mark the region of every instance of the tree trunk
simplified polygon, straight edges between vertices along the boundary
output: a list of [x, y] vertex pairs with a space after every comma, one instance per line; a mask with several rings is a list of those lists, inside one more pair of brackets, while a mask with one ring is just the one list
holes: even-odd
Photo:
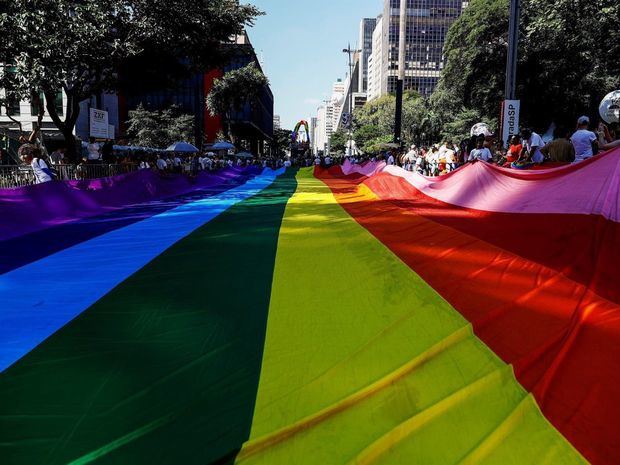
[[65, 139], [66, 147], [65, 157], [71, 162], [75, 163], [79, 161], [80, 157], [80, 152], [79, 152], [75, 135], [73, 134], [73, 130], [69, 130], [68, 132], [63, 131], [63, 135]]
[[225, 115], [225, 121], [226, 119], [225, 126], [225, 135], [228, 141], [229, 140], [233, 145], [235, 144], [234, 139], [234, 137], [232, 133], [231, 112], [227, 112]]
[[60, 118], [55, 106], [55, 93], [49, 89], [44, 90], [46, 102], [46, 107], [48, 112], [54, 123], [63, 135], [66, 143], [66, 156], [70, 162], [78, 162], [79, 155], [76, 144], [76, 139], [73, 133], [80, 111], [79, 102], [79, 98], [74, 91], [69, 91], [65, 90], [67, 97], [66, 117], [64, 121]]
[[21, 137], [23, 134], [23, 126], [21, 122], [17, 120], [11, 115], [8, 114], [8, 111], [7, 113], [7, 117], [13, 122], [18, 125], [19, 129], [19, 136]]

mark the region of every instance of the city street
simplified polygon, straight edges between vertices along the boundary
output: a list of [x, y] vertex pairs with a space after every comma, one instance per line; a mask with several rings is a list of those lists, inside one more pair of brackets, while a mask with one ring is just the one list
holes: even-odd
[[0, 7], [0, 465], [525, 465], [620, 464], [620, 35], [618, 0], [318, 0], [303, 6], [275, 0], [107, 0], [11, 0]]

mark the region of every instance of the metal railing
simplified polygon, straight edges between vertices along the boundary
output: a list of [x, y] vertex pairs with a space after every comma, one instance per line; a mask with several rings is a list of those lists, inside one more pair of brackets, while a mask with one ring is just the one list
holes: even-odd
[[0, 165], [0, 188], [11, 188], [27, 186], [35, 183], [35, 179], [32, 168], [28, 166], [22, 166]]
[[[55, 180], [59, 181], [96, 179], [126, 174], [137, 170], [137, 164], [83, 164], [79, 165], [51, 165], [50, 167], [55, 174]], [[25, 165], [0, 165], [0, 188], [16, 188], [36, 184], [36, 179], [32, 167]]]

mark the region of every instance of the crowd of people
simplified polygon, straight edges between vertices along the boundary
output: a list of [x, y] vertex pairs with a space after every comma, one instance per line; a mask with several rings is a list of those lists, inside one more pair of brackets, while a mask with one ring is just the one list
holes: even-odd
[[[163, 175], [174, 174], [184, 174], [190, 176], [195, 176], [202, 171], [216, 171], [228, 167], [244, 167], [255, 166], [274, 169], [291, 166], [291, 161], [284, 157], [259, 157], [251, 158], [232, 155], [208, 155], [200, 153], [195, 154], [173, 153], [159, 153], [135, 157], [125, 156], [115, 161], [114, 165], [107, 165], [102, 162], [93, 163], [91, 159], [86, 156], [74, 167], [72, 179], [81, 180], [99, 176], [93, 176], [92, 173], [98, 173], [92, 168], [111, 166], [125, 166], [129, 168], [120, 172], [127, 172], [137, 170], [154, 170]], [[59, 173], [58, 166], [52, 161], [49, 165], [34, 146], [30, 146], [22, 150], [22, 160], [31, 167], [37, 184], [51, 181], [57, 179], [64, 179]]]
[[258, 167], [276, 169], [283, 167], [291, 166], [291, 161], [284, 157], [260, 156], [253, 157], [230, 155], [217, 155], [213, 153], [197, 153], [193, 154], [173, 153], [159, 153], [153, 156], [141, 157], [138, 161], [138, 169], [142, 170], [147, 169], [155, 169], [162, 173], [183, 173], [191, 175], [195, 175], [201, 171], [215, 171], [224, 168], [258, 166]]
[[[506, 150], [503, 142], [492, 135], [485, 134], [475, 135], [458, 143], [449, 140], [430, 146], [419, 146], [413, 145], [406, 151], [391, 149], [374, 156], [355, 155], [349, 158], [354, 164], [369, 161], [383, 160], [389, 165], [399, 166], [408, 171], [417, 172], [426, 176], [437, 176], [448, 173], [468, 163], [482, 161], [513, 169], [527, 169], [545, 164], [552, 166], [585, 161], [601, 152], [620, 146], [620, 132], [617, 124], [607, 125], [600, 123], [594, 131], [590, 129], [590, 119], [585, 115], [578, 119], [576, 129], [571, 131], [566, 128], [555, 128], [553, 140], [545, 142], [542, 136], [529, 128], [522, 128], [520, 134], [513, 136]], [[324, 157], [315, 156], [314, 165], [328, 166], [344, 162], [345, 157], [328, 155]]]
[[[617, 124], [607, 126], [600, 123], [594, 131], [590, 129], [590, 120], [586, 115], [578, 118], [576, 130], [571, 131], [566, 128], [556, 128], [553, 140], [545, 142], [539, 134], [528, 128], [522, 128], [520, 134], [513, 135], [506, 150], [502, 141], [491, 135], [480, 134], [455, 144], [451, 139], [432, 146], [411, 146], [406, 152], [395, 148], [370, 156], [357, 154], [348, 158], [354, 163], [383, 160], [389, 165], [400, 166], [406, 170], [419, 173], [426, 176], [437, 176], [448, 173], [468, 163], [482, 161], [513, 169], [527, 169], [543, 164], [579, 163], [586, 160], [605, 150], [620, 146], [620, 132]], [[70, 175], [59, 175], [59, 169], [67, 164], [66, 151], [62, 146], [49, 155], [41, 150], [41, 145], [25, 139], [17, 152], [23, 164], [31, 168], [36, 183], [48, 182], [57, 179], [86, 179], [93, 176], [93, 166], [125, 166], [129, 169], [120, 172], [149, 169], [165, 174], [174, 173], [194, 176], [201, 171], [213, 171], [228, 167], [256, 166], [275, 169], [292, 165], [303, 166], [330, 166], [343, 163], [346, 157], [341, 155], [314, 156], [308, 152], [291, 158], [282, 156], [262, 156], [252, 157], [210, 153], [179, 153], [158, 151], [126, 154], [117, 153], [111, 140], [99, 145], [93, 138], [84, 146], [81, 160], [73, 168]]]

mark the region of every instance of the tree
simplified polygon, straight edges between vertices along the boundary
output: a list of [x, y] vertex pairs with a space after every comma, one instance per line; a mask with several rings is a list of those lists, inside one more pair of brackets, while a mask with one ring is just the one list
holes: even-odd
[[[208, 67], [220, 56], [217, 52], [222, 41], [227, 41], [231, 34], [240, 33], [260, 13], [256, 8], [228, 0], [216, 0], [189, 2], [181, 0], [39, 0], [13, 0], [3, 3], [0, 13], [0, 59], [12, 65], [14, 86], [21, 95], [45, 94], [46, 110], [67, 141], [69, 156], [75, 149], [73, 131], [79, 115], [81, 101], [105, 91], [114, 91], [119, 85], [118, 71], [127, 60], [143, 55], [147, 51], [156, 50], [164, 56], [176, 56], [180, 63], [193, 68]], [[64, 117], [55, 108], [55, 96], [61, 88], [68, 97]]]
[[263, 90], [269, 83], [268, 79], [253, 62], [244, 67], [227, 72], [223, 77], [214, 81], [213, 86], [207, 98], [207, 105], [211, 115], [223, 115], [226, 123], [225, 129], [227, 137], [232, 139], [233, 135], [231, 131], [231, 116], [233, 111], [241, 111], [245, 105], [251, 105], [254, 99], [258, 97]]
[[[616, 0], [523, 0], [522, 5], [519, 56], [517, 75], [517, 95], [522, 101], [521, 121], [544, 131], [551, 122], [573, 125], [578, 114], [595, 114], [599, 102], [606, 93], [620, 86], [620, 63], [617, 59], [620, 49], [620, 30], [616, 25], [620, 12], [620, 3]], [[432, 97], [432, 105], [445, 125], [459, 126], [477, 111], [481, 120], [497, 124], [500, 103], [504, 96], [504, 91], [508, 22], [508, 0], [472, 0], [459, 19], [453, 24], [448, 33], [445, 48], [446, 63], [438, 86]]]
[[[358, 147], [364, 152], [375, 153], [379, 151], [381, 146], [392, 141], [394, 131], [395, 99], [394, 95], [387, 95], [367, 103], [362, 107], [354, 112], [354, 138]], [[436, 141], [439, 136], [441, 127], [439, 118], [428, 101], [415, 92], [410, 91], [405, 93], [403, 97], [403, 128], [402, 139], [405, 144], [425, 144]]]
[[364, 153], [371, 154], [377, 154], [386, 148], [389, 143], [390, 145], [393, 141], [393, 135], [383, 135], [367, 141], [364, 145], [358, 146]]
[[342, 153], [345, 151], [348, 141], [348, 135], [346, 131], [342, 129], [339, 129], [333, 133], [330, 138], [330, 146], [332, 152]]
[[290, 148], [291, 144], [291, 139], [292, 131], [285, 129], [276, 129], [272, 140], [270, 144], [274, 155], [282, 155], [286, 150]]
[[370, 124], [366, 124], [361, 126], [354, 130], [353, 137], [356, 143], [357, 147], [361, 148], [364, 152], [368, 151], [363, 148], [372, 141], [382, 136], [383, 134], [381, 130], [378, 126]]
[[139, 105], [136, 110], [129, 112], [128, 132], [134, 145], [157, 148], [164, 148], [178, 141], [189, 141], [194, 135], [194, 116], [181, 113], [179, 107], [173, 106], [162, 111], [150, 111], [145, 109], [143, 105]]

